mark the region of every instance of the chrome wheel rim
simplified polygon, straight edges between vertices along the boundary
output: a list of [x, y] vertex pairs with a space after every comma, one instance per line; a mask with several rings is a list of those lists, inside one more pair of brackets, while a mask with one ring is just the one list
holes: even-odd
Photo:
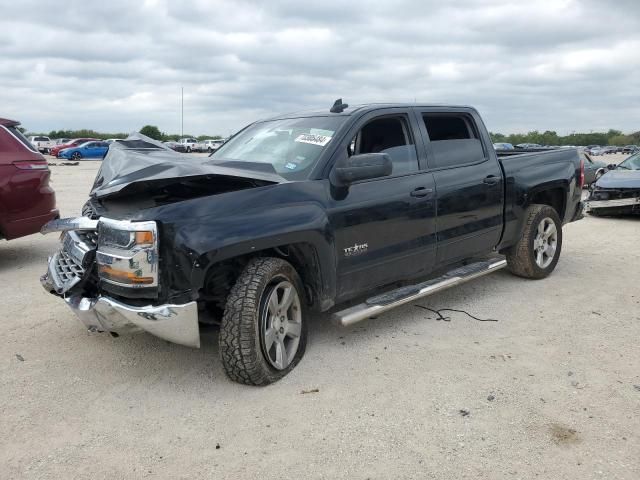
[[558, 234], [557, 228], [554, 221], [550, 217], [545, 217], [539, 224], [533, 246], [536, 264], [541, 268], [546, 268], [551, 264], [555, 257], [557, 248]]
[[284, 370], [291, 364], [298, 350], [302, 329], [302, 319], [300, 299], [295, 287], [289, 281], [281, 281], [266, 292], [264, 305], [261, 317], [260, 335], [263, 352], [266, 358], [273, 367], [279, 370]]
[[78, 159], [81, 157], [79, 153], [77, 152], [75, 152], [72, 156], [72, 158], [77, 160]]

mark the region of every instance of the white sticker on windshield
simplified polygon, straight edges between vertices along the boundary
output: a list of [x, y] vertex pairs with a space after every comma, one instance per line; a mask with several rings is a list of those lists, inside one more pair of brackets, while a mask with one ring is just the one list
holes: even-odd
[[320, 146], [324, 147], [328, 144], [332, 137], [330, 136], [321, 135], [305, 134], [301, 134], [294, 140], [295, 142], [311, 144]]

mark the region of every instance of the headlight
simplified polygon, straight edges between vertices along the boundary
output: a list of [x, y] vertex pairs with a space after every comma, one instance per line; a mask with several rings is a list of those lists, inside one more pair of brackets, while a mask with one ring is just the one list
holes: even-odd
[[117, 221], [102, 217], [98, 225], [98, 249], [96, 255], [99, 276], [104, 281], [122, 286], [135, 287], [153, 287], [158, 285], [158, 252], [157, 227], [155, 222], [139, 222]]

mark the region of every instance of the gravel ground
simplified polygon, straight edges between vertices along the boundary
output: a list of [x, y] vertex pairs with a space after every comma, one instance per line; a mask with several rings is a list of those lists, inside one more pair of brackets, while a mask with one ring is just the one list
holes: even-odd
[[[88, 334], [61, 301], [43, 291], [38, 282], [48, 255], [57, 248], [57, 236], [34, 236], [0, 244], [0, 287], [5, 312], [0, 350], [0, 478], [105, 478], [313, 478], [532, 479], [640, 479], [640, 251], [637, 247], [640, 219], [587, 218], [566, 227], [562, 256], [554, 275], [542, 281], [525, 281], [502, 271], [419, 302], [432, 308], [456, 308], [497, 322], [478, 322], [458, 312], [442, 312], [450, 321], [436, 320], [436, 315], [412, 304], [346, 330], [331, 325], [326, 314], [313, 317], [306, 356], [294, 371], [277, 384], [262, 389], [243, 386], [227, 381], [218, 359], [216, 331], [207, 331], [200, 350], [173, 345], [148, 335], [114, 339], [105, 334]], [[53, 181], [63, 216], [78, 215], [99, 164], [85, 161], [78, 166], [52, 166]]]

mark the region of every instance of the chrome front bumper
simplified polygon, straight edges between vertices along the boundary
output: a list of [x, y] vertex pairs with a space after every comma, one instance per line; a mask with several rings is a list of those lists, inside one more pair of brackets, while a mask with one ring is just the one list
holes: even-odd
[[586, 205], [588, 209], [601, 208], [609, 208], [629, 206], [640, 205], [640, 197], [633, 197], [629, 198], [609, 200], [595, 200], [587, 201]]
[[119, 334], [133, 334], [145, 331], [170, 342], [196, 348], [200, 347], [197, 303], [193, 302], [181, 305], [170, 305], [134, 307], [103, 296], [94, 299], [77, 296], [65, 297], [65, 301], [89, 331], [96, 332], [106, 331]]

